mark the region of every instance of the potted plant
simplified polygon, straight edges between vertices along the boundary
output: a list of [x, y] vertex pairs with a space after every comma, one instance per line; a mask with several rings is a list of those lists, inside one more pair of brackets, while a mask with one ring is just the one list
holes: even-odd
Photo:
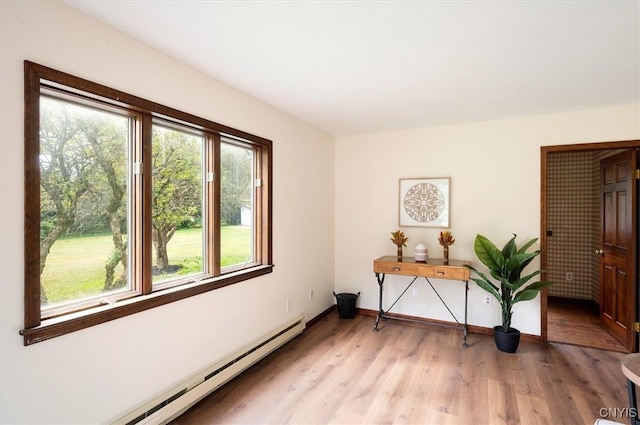
[[402, 262], [403, 252], [402, 246], [406, 247], [406, 243], [409, 239], [400, 229], [395, 232], [391, 232], [392, 237], [390, 239], [397, 247], [397, 258], [398, 262]]
[[520, 331], [511, 327], [513, 305], [519, 302], [534, 299], [543, 288], [553, 282], [539, 281], [532, 283], [528, 283], [531, 279], [540, 274], [542, 270], [537, 270], [524, 276], [521, 275], [526, 266], [536, 257], [540, 254], [540, 250], [526, 252], [539, 238], [533, 239], [518, 248], [515, 241], [516, 235], [511, 238], [501, 251], [485, 236], [477, 234], [474, 244], [474, 251], [479, 260], [488, 268], [491, 275], [497, 282], [493, 281], [482, 272], [469, 265], [467, 267], [480, 277], [470, 278], [480, 287], [495, 297], [501, 307], [502, 313], [502, 324], [494, 327], [494, 336], [497, 348], [504, 352], [514, 353], [517, 349], [520, 338]]
[[455, 241], [451, 232], [449, 231], [444, 231], [440, 233], [438, 240], [440, 245], [443, 246], [443, 262], [446, 266], [449, 261], [449, 246], [453, 244]]

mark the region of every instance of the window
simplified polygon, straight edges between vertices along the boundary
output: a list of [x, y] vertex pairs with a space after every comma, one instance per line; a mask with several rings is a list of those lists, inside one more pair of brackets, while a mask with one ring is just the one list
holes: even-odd
[[207, 272], [203, 262], [208, 252], [205, 240], [207, 224], [202, 225], [202, 218], [208, 214], [207, 209], [203, 208], [203, 194], [208, 192], [203, 179], [206, 138], [201, 134], [190, 134], [186, 128], [173, 129], [153, 123], [152, 128], [152, 236], [153, 245], [152, 271], [154, 287], [160, 288], [172, 282], [180, 282], [182, 277], [197, 279]]
[[221, 216], [222, 228], [226, 230], [221, 233], [221, 267], [230, 269], [240, 267], [254, 262], [253, 237], [252, 230], [254, 226], [254, 185], [255, 179], [253, 169], [254, 158], [253, 151], [242, 145], [234, 144], [229, 140], [224, 140], [221, 146], [221, 177], [222, 181], [221, 196]]
[[271, 237], [271, 141], [26, 61], [25, 76], [25, 329], [21, 332], [27, 345], [272, 272]]

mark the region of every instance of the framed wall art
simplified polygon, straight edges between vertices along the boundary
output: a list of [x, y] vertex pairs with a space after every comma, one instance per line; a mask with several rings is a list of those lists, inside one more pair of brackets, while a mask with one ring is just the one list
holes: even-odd
[[450, 178], [406, 178], [399, 181], [399, 226], [427, 227], [449, 227], [450, 205]]

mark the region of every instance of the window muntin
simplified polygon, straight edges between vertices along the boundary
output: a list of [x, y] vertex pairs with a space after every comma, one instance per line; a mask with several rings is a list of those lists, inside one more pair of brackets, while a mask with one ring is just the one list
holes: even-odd
[[[152, 308], [271, 272], [271, 228], [272, 158], [271, 141], [198, 117], [30, 62], [25, 61], [25, 328], [21, 332], [27, 345]], [[40, 145], [41, 119], [49, 119], [46, 104], [50, 99], [97, 113], [98, 117], [116, 119], [119, 137], [102, 139], [89, 150], [94, 161], [91, 165], [98, 171], [98, 153], [109, 156], [113, 161], [105, 161], [118, 171], [114, 173], [93, 174], [87, 185], [91, 186], [93, 199], [82, 200], [84, 209], [107, 207], [109, 196], [120, 201], [113, 203], [113, 220], [108, 220], [110, 228], [114, 222], [120, 225], [109, 236], [118, 235], [124, 246], [112, 251], [112, 256], [105, 257], [108, 250], [85, 249], [82, 258], [76, 256], [76, 264], [88, 264], [87, 256], [99, 253], [101, 273], [105, 273], [106, 258], [112, 258], [114, 281], [126, 276], [126, 284], [111, 291], [101, 291], [94, 294], [73, 296], [52, 306], [40, 302], [47, 283], [41, 283], [41, 227], [43, 236], [51, 230], [45, 220], [50, 217], [53, 200], [41, 192], [41, 183], [47, 184], [43, 170], [52, 156]], [[198, 188], [189, 195], [199, 199], [200, 207], [192, 208], [194, 222], [198, 214], [202, 215], [201, 241], [195, 243], [196, 251], [202, 252], [202, 263], [184, 275], [168, 276], [154, 282], [152, 270], [154, 261], [153, 244], [153, 129], [158, 132], [169, 131], [189, 140], [192, 151], [198, 157], [192, 171], [199, 181]], [[252, 213], [249, 241], [240, 244], [252, 254], [244, 262], [232, 261], [233, 265], [227, 267], [221, 245], [228, 245], [228, 241], [221, 241], [221, 167], [228, 162], [221, 160], [221, 146], [227, 142], [252, 157], [250, 186], [247, 196], [253, 202], [248, 210]], [[127, 193], [117, 198], [111, 192], [119, 186]], [[105, 137], [107, 126], [94, 132]], [[97, 213], [95, 218], [105, 220], [104, 213]], [[64, 183], [68, 186], [74, 180], [68, 177]], [[198, 201], [191, 199], [189, 206], [197, 205]]]

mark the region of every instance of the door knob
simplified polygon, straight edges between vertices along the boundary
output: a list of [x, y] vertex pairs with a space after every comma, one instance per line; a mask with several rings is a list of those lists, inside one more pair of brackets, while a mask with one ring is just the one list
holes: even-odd
[[603, 250], [601, 249], [595, 249], [595, 254], [598, 255], [603, 255]]

